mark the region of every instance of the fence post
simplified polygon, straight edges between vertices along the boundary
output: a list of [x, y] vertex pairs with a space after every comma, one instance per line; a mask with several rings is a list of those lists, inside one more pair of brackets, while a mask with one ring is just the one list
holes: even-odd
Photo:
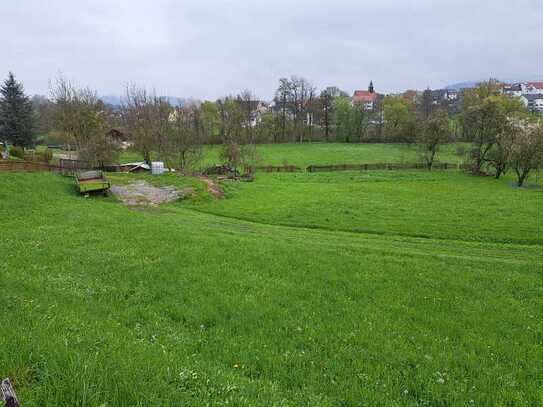
[[1, 387], [1, 392], [2, 398], [5, 404], [3, 405], [6, 407], [19, 407], [19, 402], [17, 398], [14, 390], [10, 382], [9, 378], [5, 378], [7, 379], [2, 380]]

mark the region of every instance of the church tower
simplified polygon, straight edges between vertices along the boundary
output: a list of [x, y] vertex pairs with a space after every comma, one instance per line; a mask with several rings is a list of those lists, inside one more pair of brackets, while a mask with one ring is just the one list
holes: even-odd
[[370, 83], [368, 87], [368, 91], [371, 93], [374, 93], [374, 88], [373, 83], [371, 80]]

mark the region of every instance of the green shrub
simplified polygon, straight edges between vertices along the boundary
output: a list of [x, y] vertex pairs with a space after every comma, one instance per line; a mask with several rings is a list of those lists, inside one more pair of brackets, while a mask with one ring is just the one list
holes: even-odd
[[49, 163], [53, 158], [53, 153], [51, 149], [48, 148], [42, 152], [39, 156], [39, 159], [44, 162], [47, 163]]
[[469, 151], [465, 146], [461, 145], [459, 145], [456, 149], [456, 155], [460, 157], [465, 157], [467, 156]]
[[24, 148], [16, 146], [12, 146], [9, 150], [9, 154], [14, 157], [21, 158], [19, 159], [24, 159]]

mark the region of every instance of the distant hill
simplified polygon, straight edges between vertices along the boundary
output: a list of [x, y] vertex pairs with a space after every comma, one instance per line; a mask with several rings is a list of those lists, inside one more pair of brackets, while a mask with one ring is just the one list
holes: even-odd
[[[159, 97], [166, 100], [173, 106], [182, 106], [192, 101], [192, 99], [169, 96], [161, 96]], [[103, 103], [114, 106], [120, 106], [121, 104], [122, 98], [118, 96], [105, 95], [100, 97]]]
[[461, 82], [445, 86], [445, 89], [452, 90], [457, 90], [457, 91], [468, 88], [472, 88], [476, 86], [476, 84], [482, 81], [468, 81], [464, 82]]

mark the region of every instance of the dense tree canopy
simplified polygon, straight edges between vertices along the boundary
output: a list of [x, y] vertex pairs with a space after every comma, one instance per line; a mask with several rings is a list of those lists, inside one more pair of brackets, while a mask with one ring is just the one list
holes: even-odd
[[416, 123], [415, 106], [412, 101], [400, 96], [391, 96], [385, 98], [382, 104], [384, 120], [384, 132], [386, 140], [392, 142], [413, 142], [416, 134]]
[[431, 170], [437, 153], [440, 146], [451, 141], [451, 134], [448, 115], [446, 110], [442, 108], [434, 110], [423, 120], [417, 133], [417, 141], [421, 150], [424, 162], [429, 170]]
[[510, 98], [500, 93], [499, 87], [494, 81], [482, 82], [478, 87], [465, 91], [463, 96], [462, 111], [460, 117], [465, 137], [468, 141], [472, 142], [474, 146], [471, 153], [474, 173], [480, 173], [484, 165], [489, 162], [492, 148], [500, 148], [496, 147], [498, 136], [507, 130], [507, 124], [509, 119], [522, 117], [528, 113], [523, 104], [517, 99]]
[[376, 96], [372, 107], [353, 102], [350, 96], [336, 87], [328, 87], [319, 93], [307, 79], [296, 76], [280, 79], [273, 102], [268, 104], [247, 90], [211, 101], [172, 105], [169, 100], [132, 85], [128, 86], [120, 108], [105, 105], [93, 90], [76, 88], [61, 78], [53, 88], [52, 98], [34, 97], [32, 103], [25, 95], [22, 86], [11, 73], [0, 90], [0, 138], [19, 146], [32, 145], [33, 107], [38, 118], [40, 131], [49, 132], [49, 139], [62, 140], [76, 148], [83, 159], [101, 163], [114, 161], [120, 141], [110, 138], [120, 126], [134, 147], [148, 163], [157, 157], [169, 165], [186, 168], [199, 161], [203, 144], [222, 144], [221, 156], [225, 162], [235, 167], [244, 167], [249, 161], [254, 162], [255, 143], [320, 141], [418, 143], [422, 161], [431, 169], [440, 146], [458, 139], [458, 128], [464, 140], [471, 143], [470, 159], [475, 175], [491, 170], [497, 178], [514, 168], [522, 184], [532, 169], [539, 167], [540, 135], [529, 122], [530, 114], [520, 100], [504, 94], [502, 84], [492, 79], [459, 93], [460, 104], [452, 111], [446, 99], [438, 99], [442, 93], [427, 89], [422, 92], [410, 91], [400, 95]]

